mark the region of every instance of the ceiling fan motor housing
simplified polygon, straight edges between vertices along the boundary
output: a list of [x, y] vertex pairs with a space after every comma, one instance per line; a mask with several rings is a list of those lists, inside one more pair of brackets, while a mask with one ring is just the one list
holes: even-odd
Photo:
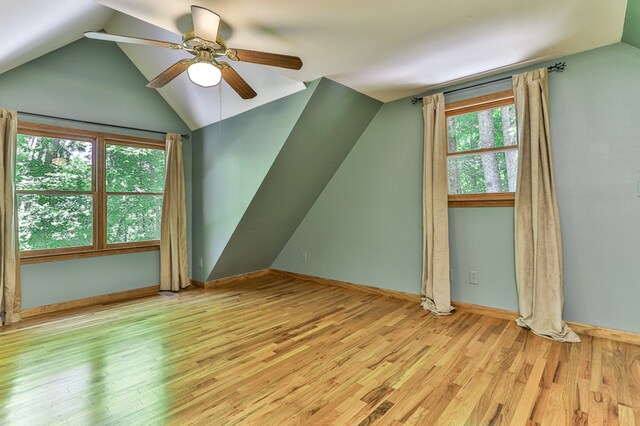
[[216, 41], [207, 40], [197, 37], [193, 31], [190, 31], [183, 34], [182, 39], [182, 44], [186, 49], [197, 50], [209, 50], [220, 54], [224, 54], [226, 47], [226, 40], [220, 36], [217, 36]]

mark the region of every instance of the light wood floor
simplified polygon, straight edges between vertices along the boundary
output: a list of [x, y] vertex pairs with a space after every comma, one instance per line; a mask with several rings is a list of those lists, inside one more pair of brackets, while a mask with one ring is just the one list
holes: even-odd
[[508, 321], [458, 312], [448, 317], [434, 317], [412, 303], [356, 291], [280, 277], [266, 277], [243, 284], [212, 290], [197, 290], [169, 296], [155, 296], [131, 302], [29, 320], [0, 332], [0, 424], [18, 425], [61, 424], [144, 424], [248, 424], [252, 425], [465, 424], [640, 424], [640, 347], [586, 336], [581, 344], [562, 344], [539, 338]]

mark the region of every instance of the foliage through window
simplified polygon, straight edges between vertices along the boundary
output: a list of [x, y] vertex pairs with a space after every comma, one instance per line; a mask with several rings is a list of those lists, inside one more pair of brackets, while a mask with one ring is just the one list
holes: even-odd
[[162, 204], [162, 194], [164, 183], [164, 151], [116, 144], [106, 144], [106, 180], [107, 202], [107, 244], [116, 244], [160, 239], [160, 227]]
[[164, 179], [164, 142], [145, 139], [125, 137], [24, 123], [20, 123], [17, 143], [16, 186], [18, 197], [19, 243], [23, 258], [37, 258], [70, 253], [96, 252], [127, 248], [157, 246], [159, 241]]
[[[459, 205], [470, 205], [464, 200], [474, 200], [475, 204], [482, 203], [482, 200], [501, 200], [507, 203], [512, 202], [517, 182], [518, 149], [515, 107], [510, 92], [501, 92], [493, 96], [480, 98], [447, 105], [448, 181], [450, 201], [463, 202]], [[481, 198], [478, 194], [484, 194]]]
[[88, 247], [93, 245], [93, 213], [94, 203], [92, 187], [93, 183], [92, 164], [93, 142], [41, 136], [19, 134], [17, 142], [16, 177], [16, 187], [18, 191], [18, 204], [20, 247], [21, 251], [53, 249], [68, 247]]

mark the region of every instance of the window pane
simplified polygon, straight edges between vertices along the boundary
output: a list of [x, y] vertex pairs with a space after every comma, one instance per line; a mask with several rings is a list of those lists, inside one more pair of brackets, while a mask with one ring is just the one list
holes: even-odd
[[20, 251], [63, 248], [68, 247], [91, 246], [93, 242], [93, 199], [91, 195], [53, 195], [31, 194], [18, 194], [19, 240]]
[[162, 211], [162, 196], [140, 195], [109, 195], [107, 198], [107, 242], [110, 244], [156, 240], [160, 240], [161, 209]]
[[490, 152], [479, 154], [454, 156], [448, 157], [448, 168], [449, 194], [464, 194], [510, 192], [516, 192], [518, 153], [517, 148], [504, 151]]
[[106, 162], [107, 192], [151, 192], [162, 193], [164, 186], [164, 171], [165, 153], [163, 150], [108, 144], [106, 147]]
[[17, 139], [16, 187], [20, 190], [48, 190], [71, 191], [92, 191], [92, 143], [90, 142], [40, 136], [20, 135]]
[[513, 104], [512, 105], [490, 109], [448, 117], [447, 121], [448, 131], [448, 152], [458, 152], [486, 148], [508, 146], [517, 144], [517, 133], [515, 113], [515, 108]]

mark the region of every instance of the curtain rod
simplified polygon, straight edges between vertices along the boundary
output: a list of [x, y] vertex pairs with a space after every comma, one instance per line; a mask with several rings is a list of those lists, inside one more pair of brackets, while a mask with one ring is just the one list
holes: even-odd
[[[511, 80], [513, 78], [511, 76], [505, 77], [471, 85], [456, 89], [444, 92], [445, 95], [454, 93], [465, 90], [499, 82]], [[559, 62], [555, 64], [547, 67], [548, 72], [563, 72], [566, 67], [566, 62]], [[415, 105], [423, 99], [423, 97], [416, 97], [411, 97], [411, 103]]]
[[[158, 134], [166, 134], [167, 132], [139, 128], [124, 126], [96, 122], [62, 117], [48, 115], [21, 111], [18, 111], [18, 114], [21, 114], [36, 117], [53, 119], [60, 120], [69, 121], [86, 124], [99, 126], [103, 126], [142, 132]], [[187, 134], [182, 134], [182, 139], [189, 140], [189, 135]]]

